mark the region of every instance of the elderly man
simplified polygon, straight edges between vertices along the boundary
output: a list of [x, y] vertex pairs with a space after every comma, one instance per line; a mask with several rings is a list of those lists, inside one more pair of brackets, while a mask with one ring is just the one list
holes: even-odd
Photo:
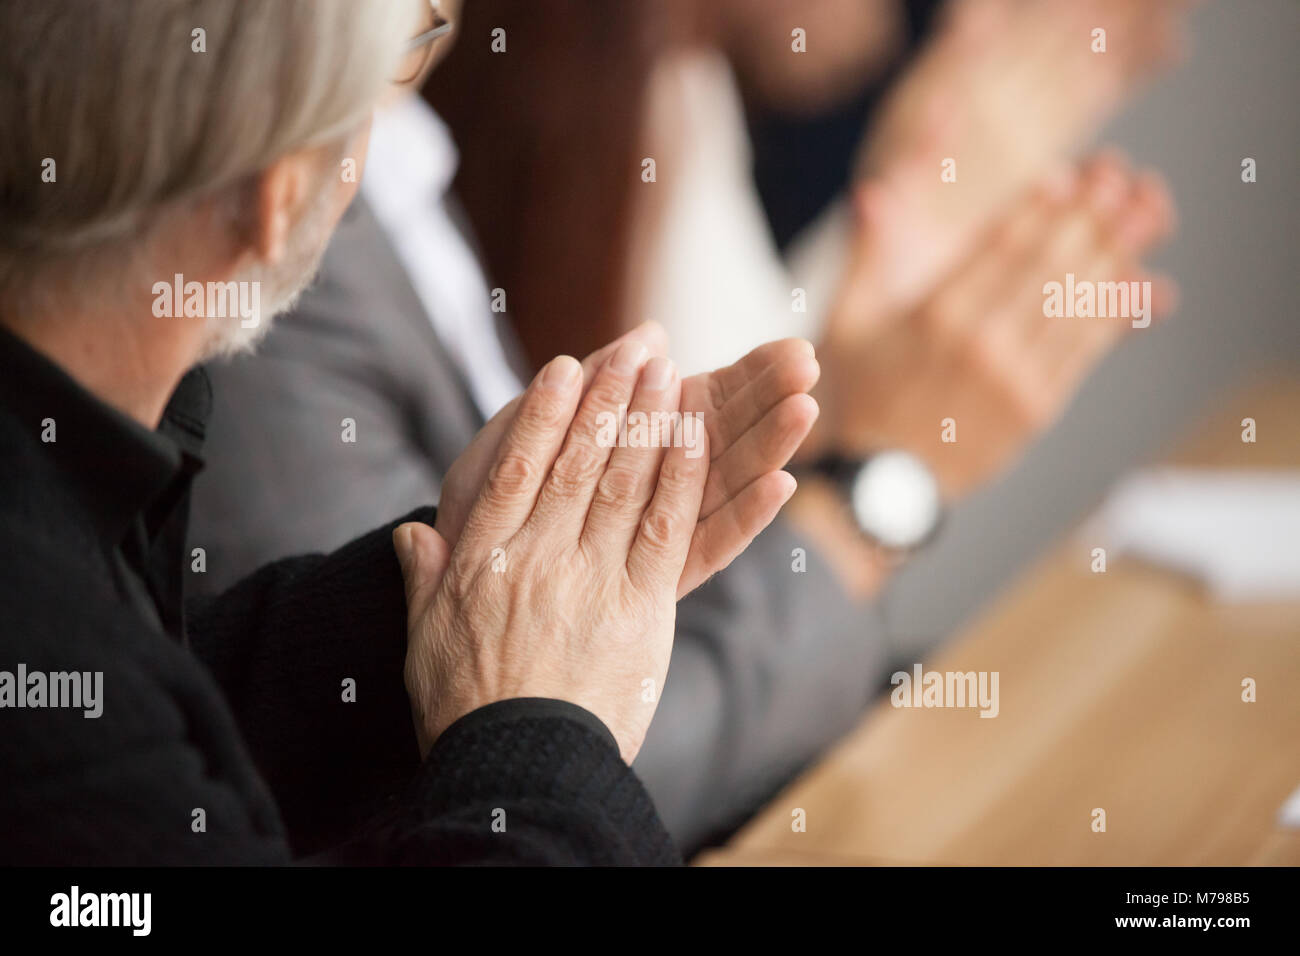
[[[780, 467], [813, 424], [816, 364], [806, 343], [778, 342], [717, 373], [682, 380], [645, 328], [587, 359], [556, 358], [486, 427], [446, 474], [439, 511], [424, 507], [329, 554], [287, 559], [262, 569], [219, 598], [184, 607], [183, 570], [204, 559], [185, 545], [189, 483], [198, 470], [210, 393], [196, 362], [249, 347], [304, 285], [357, 185], [373, 108], [402, 81], [417, 82], [438, 27], [427, 0], [125, 0], [115, 3], [13, 0], [0, 9], [0, 345], [0, 531], [6, 563], [0, 579], [0, 765], [5, 766], [0, 863], [273, 863], [320, 851], [335, 859], [375, 862], [673, 862], [677, 856], [630, 764], [644, 739], [668, 665], [676, 600], [725, 565], [764, 527], [794, 489]], [[625, 405], [634, 412], [699, 412], [706, 426], [698, 456], [670, 441], [614, 449], [598, 439], [601, 414]]]

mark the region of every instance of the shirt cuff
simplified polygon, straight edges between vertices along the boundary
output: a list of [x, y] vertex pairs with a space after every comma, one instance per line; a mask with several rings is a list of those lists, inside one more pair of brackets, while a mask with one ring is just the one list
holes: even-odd
[[621, 753], [616, 739], [608, 728], [595, 714], [580, 706], [564, 700], [549, 698], [531, 697], [509, 699], [492, 703], [479, 708], [463, 716], [451, 724], [438, 739], [435, 746], [458, 734], [474, 734], [498, 724], [529, 718], [541, 719], [550, 718], [561, 718], [577, 722], [616, 751]]

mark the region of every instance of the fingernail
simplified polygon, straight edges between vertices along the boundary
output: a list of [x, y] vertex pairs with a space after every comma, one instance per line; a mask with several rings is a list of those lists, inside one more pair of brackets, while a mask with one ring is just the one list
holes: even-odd
[[405, 569], [408, 564], [412, 549], [412, 531], [408, 525], [403, 524], [394, 529], [392, 537], [394, 548], [400, 565]]
[[581, 372], [581, 367], [576, 360], [568, 356], [560, 356], [550, 361], [543, 372], [541, 383], [543, 387], [556, 391], [565, 391], [573, 386]]
[[610, 365], [611, 369], [620, 374], [629, 374], [637, 371], [645, 360], [648, 350], [644, 344], [634, 341], [629, 341], [622, 344], [611, 359]]
[[674, 363], [666, 357], [657, 356], [651, 359], [647, 364], [643, 373], [642, 384], [646, 389], [653, 391], [662, 391], [668, 388], [672, 380], [674, 369]]

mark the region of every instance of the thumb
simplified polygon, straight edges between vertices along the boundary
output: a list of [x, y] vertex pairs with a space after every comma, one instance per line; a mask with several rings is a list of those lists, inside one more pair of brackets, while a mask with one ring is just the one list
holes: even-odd
[[409, 617], [414, 617], [423, 614], [435, 594], [450, 561], [451, 547], [437, 530], [421, 522], [406, 522], [393, 531], [393, 544], [403, 576]]

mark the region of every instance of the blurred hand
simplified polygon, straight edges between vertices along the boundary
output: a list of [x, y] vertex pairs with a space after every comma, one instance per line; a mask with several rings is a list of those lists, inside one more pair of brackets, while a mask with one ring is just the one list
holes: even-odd
[[[769, 522], [789, 495], [789, 476], [780, 473], [810, 430], [818, 414], [817, 403], [807, 394], [821, 373], [810, 343], [791, 339], [765, 344], [727, 368], [690, 377], [681, 383], [681, 411], [699, 413], [708, 433], [711, 462], [697, 528], [678, 589], [679, 598], [728, 565]], [[443, 486], [435, 527], [453, 547], [518, 408], [519, 398], [495, 415], [448, 471]], [[661, 326], [648, 322], [583, 361], [584, 383], [590, 383], [601, 364], [625, 341], [634, 341], [646, 345], [651, 355], [664, 355], [667, 343]]]
[[[863, 178], [885, 182], [908, 212], [894, 241], [896, 260], [887, 285], [877, 290], [883, 304], [900, 307], [914, 303], [968, 251], [1007, 204], [1078, 148], [1132, 93], [1142, 78], [1174, 61], [1184, 48], [1181, 26], [1189, 0], [954, 0], [941, 31], [900, 81], [873, 122], [859, 165]], [[1106, 52], [1092, 52], [1092, 29], [1106, 29]], [[941, 181], [941, 163], [955, 159], [956, 182]]]
[[[1067, 272], [1092, 281], [1153, 280], [1139, 267], [1139, 257], [1172, 229], [1173, 207], [1162, 182], [1153, 174], [1135, 175], [1117, 155], [1105, 154], [1032, 190], [916, 308], [881, 313], [874, 298], [890, 267], [888, 245], [901, 212], [880, 187], [866, 187], [859, 197], [860, 229], [849, 272], [830, 319], [822, 349], [823, 376], [817, 393], [824, 414], [803, 454], [814, 455], [832, 446], [853, 455], [888, 446], [910, 450], [932, 466], [946, 496], [958, 496], [1005, 467], [1060, 414], [1088, 373], [1132, 326], [1125, 318], [1045, 318], [1043, 286], [1050, 281], [1063, 282]], [[1173, 293], [1171, 282], [1158, 278], [1152, 282], [1153, 314], [1167, 313]], [[940, 422], [947, 417], [957, 422], [957, 442], [942, 444]]]

